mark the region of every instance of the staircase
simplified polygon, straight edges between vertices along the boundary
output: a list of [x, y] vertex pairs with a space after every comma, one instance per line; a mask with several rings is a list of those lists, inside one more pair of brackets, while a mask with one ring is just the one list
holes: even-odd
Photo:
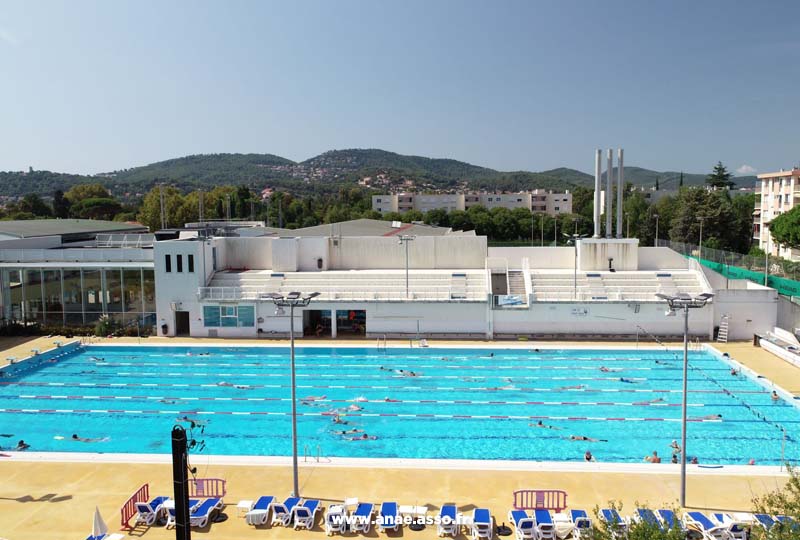
[[728, 339], [728, 315], [724, 315], [721, 320], [716, 341], [719, 343], [727, 343]]
[[509, 290], [507, 294], [514, 295], [518, 295], [524, 299], [526, 294], [523, 272], [518, 270], [509, 270], [508, 275]]

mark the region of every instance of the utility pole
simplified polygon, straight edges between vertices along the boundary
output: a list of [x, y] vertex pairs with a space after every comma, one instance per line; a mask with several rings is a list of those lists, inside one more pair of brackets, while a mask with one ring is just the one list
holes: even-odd
[[165, 196], [163, 188], [163, 184], [160, 184], [159, 187], [160, 212], [161, 228], [166, 230], [167, 226], [167, 223], [165, 201]]

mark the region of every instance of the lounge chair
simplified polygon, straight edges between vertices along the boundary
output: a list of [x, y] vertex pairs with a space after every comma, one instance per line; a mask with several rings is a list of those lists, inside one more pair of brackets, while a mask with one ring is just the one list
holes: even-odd
[[664, 531], [664, 527], [661, 522], [658, 518], [653, 510], [645, 508], [637, 508], [636, 513], [634, 517], [636, 521], [655, 527]]
[[385, 531], [390, 529], [396, 531], [398, 530], [401, 520], [399, 513], [398, 504], [395, 502], [382, 502], [379, 512], [379, 519], [377, 523], [377, 527], [378, 531]]
[[320, 508], [320, 500], [306, 500], [302, 503], [294, 507], [294, 528], [298, 529], [302, 527], [309, 530], [312, 529], [316, 520], [316, 515]]
[[209, 498], [205, 500], [190, 513], [190, 527], [203, 528], [208, 524], [213, 513], [222, 509], [223, 505], [223, 500], [220, 498]]
[[272, 503], [274, 502], [274, 496], [261, 496], [256, 502], [251, 510], [245, 515], [246, 523], [250, 525], [258, 526], [266, 524], [269, 518]]
[[692, 528], [700, 532], [708, 540], [728, 540], [727, 526], [722, 525], [712, 522], [704, 513], [697, 511], [694, 511], [684, 514], [684, 522], [687, 528]]
[[600, 509], [600, 519], [606, 523], [613, 538], [626, 537], [627, 535], [628, 524], [618, 513], [616, 509], [612, 508]]
[[782, 515], [775, 515], [775, 519], [777, 520], [781, 527], [786, 530], [797, 531], [800, 529], [800, 524], [794, 519], [790, 516]]
[[755, 522], [767, 531], [768, 531], [778, 523], [771, 515], [767, 514], [760, 513], [756, 513], [752, 515], [755, 521]]
[[724, 513], [713, 513], [711, 516], [713, 521], [727, 528], [727, 533], [730, 540], [747, 540], [747, 526], [734, 518], [730, 514]]
[[485, 508], [476, 508], [473, 512], [472, 537], [473, 540], [479, 540], [481, 539], [492, 540], [493, 536], [493, 526], [490, 511]]
[[[174, 508], [169, 508], [167, 514], [167, 521], [165, 527], [168, 528], [175, 527], [176, 523], [176, 516]], [[201, 501], [198, 499], [189, 499], [189, 511], [190, 517], [194, 510], [200, 505]]]
[[347, 523], [347, 512], [345, 506], [341, 504], [335, 504], [328, 507], [325, 516], [325, 529], [326, 535], [330, 536], [336, 533], [342, 534], [346, 531]]
[[537, 540], [555, 540], [556, 536], [555, 532], [555, 528], [552, 517], [549, 510], [545, 509], [534, 509], [535, 531]]
[[508, 514], [508, 520], [515, 526], [515, 533], [517, 540], [535, 540], [536, 536], [536, 522], [525, 510], [510, 510]]
[[458, 533], [459, 526], [457, 516], [458, 513], [456, 505], [450, 504], [443, 504], [439, 512], [437, 522], [437, 535], [441, 537], [445, 535], [456, 536]]
[[136, 503], [137, 516], [134, 522], [134, 526], [141, 524], [148, 526], [154, 525], [160, 516], [163, 504], [169, 497], [162, 496], [160, 497], [156, 497], [149, 502], [140, 502]]
[[568, 512], [569, 518], [572, 523], [574, 528], [572, 534], [575, 539], [589, 539], [593, 537], [593, 531], [591, 518], [590, 518], [585, 510], [577, 509], [573, 509]]
[[351, 525], [353, 533], [361, 532], [367, 534], [371, 527], [372, 516], [374, 508], [373, 503], [359, 502], [352, 514], [353, 519]]
[[674, 511], [669, 509], [660, 509], [656, 511], [656, 516], [660, 519], [664, 526], [668, 529], [678, 528], [684, 530], [685, 528], [682, 522], [675, 515]]
[[273, 502], [272, 509], [272, 515], [271, 526], [279, 525], [278, 524], [285, 527], [289, 525], [293, 516], [294, 508], [300, 503], [301, 499], [298, 497], [288, 497], [283, 503]]

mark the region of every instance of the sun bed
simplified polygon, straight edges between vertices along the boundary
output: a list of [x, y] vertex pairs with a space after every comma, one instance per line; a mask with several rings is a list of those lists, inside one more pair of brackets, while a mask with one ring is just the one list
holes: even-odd
[[571, 509], [568, 513], [569, 518], [574, 527], [572, 534], [575, 539], [586, 538], [591, 538], [593, 535], [592, 522], [585, 510], [579, 509]]
[[698, 511], [687, 512], [684, 516], [684, 522], [688, 528], [692, 528], [703, 534], [703, 537], [709, 540], [728, 540], [727, 526], [717, 524], [713, 522], [704, 514]]
[[667, 529], [678, 528], [682, 530], [685, 528], [680, 520], [676, 516], [673, 510], [667, 509], [660, 509], [656, 511], [656, 515]]
[[396, 531], [398, 530], [401, 520], [399, 513], [398, 504], [395, 502], [382, 502], [379, 512], [379, 519], [377, 523], [377, 527], [378, 531], [385, 531], [390, 529]]
[[190, 513], [190, 527], [203, 528], [209, 523], [210, 518], [215, 511], [219, 511], [223, 506], [223, 500], [220, 498], [209, 498], [205, 500]]
[[294, 507], [294, 529], [304, 528], [309, 530], [313, 528], [316, 519], [316, 515], [320, 508], [320, 500], [306, 500], [302, 503]]
[[646, 508], [637, 508], [635, 516], [636, 521], [647, 524], [647, 525], [663, 530], [664, 528], [653, 510]]
[[371, 528], [372, 514], [375, 506], [372, 503], [360, 502], [352, 514], [353, 520], [351, 526], [354, 533], [360, 532], [367, 534]]
[[[174, 507], [167, 510], [167, 521], [165, 527], [168, 528], [175, 527], [176, 523], [176, 516]], [[202, 501], [198, 499], [189, 499], [189, 511], [190, 517], [194, 510], [200, 505]]]
[[439, 512], [437, 522], [437, 532], [438, 536], [442, 536], [446, 535], [455, 536], [458, 534], [459, 524], [458, 526], [457, 515], [458, 513], [456, 505], [452, 504], [443, 504]]
[[536, 538], [535, 521], [525, 510], [510, 510], [508, 514], [508, 519], [514, 526], [517, 540], [533, 540]]
[[493, 536], [493, 529], [491, 515], [489, 510], [485, 508], [475, 508], [473, 512], [472, 535], [472, 540], [478, 540], [482, 539], [491, 540]]
[[616, 538], [620, 536], [624, 537], [627, 533], [627, 523], [619, 514], [616, 509], [612, 508], [600, 509], [600, 519], [606, 523], [613, 538]]
[[251, 510], [245, 515], [246, 523], [249, 525], [257, 526], [266, 524], [268, 520], [272, 504], [275, 499], [273, 496], [261, 496], [256, 502]]
[[727, 528], [727, 534], [730, 540], [747, 540], [747, 530], [746, 525], [733, 518], [730, 514], [724, 513], [713, 513], [711, 516], [713, 521]]
[[286, 527], [290, 524], [293, 514], [294, 508], [300, 503], [301, 499], [298, 497], [288, 497], [283, 503], [273, 502], [272, 509], [272, 520], [271, 522], [272, 526], [279, 525]]
[[765, 530], [768, 531], [775, 526], [777, 522], [771, 515], [762, 513], [754, 513], [753, 516], [755, 522]]
[[155, 524], [161, 512], [164, 502], [170, 498], [162, 495], [161, 497], [156, 497], [149, 502], [139, 502], [135, 505], [137, 512], [134, 522], [134, 527], [140, 523], [150, 527]]
[[555, 540], [556, 536], [555, 532], [555, 528], [552, 517], [549, 510], [545, 509], [535, 509], [534, 514], [536, 538], [539, 540]]
[[325, 529], [326, 535], [330, 536], [336, 533], [342, 534], [345, 532], [347, 524], [347, 511], [344, 505], [340, 504], [335, 504], [329, 506], [325, 514]]

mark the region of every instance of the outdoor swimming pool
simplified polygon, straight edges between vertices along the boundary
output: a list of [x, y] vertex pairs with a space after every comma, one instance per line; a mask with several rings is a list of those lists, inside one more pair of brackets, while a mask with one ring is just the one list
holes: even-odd
[[[671, 440], [680, 438], [682, 364], [679, 352], [662, 349], [490, 349], [297, 347], [298, 398], [318, 397], [298, 405], [300, 448], [325, 456], [576, 461], [588, 450], [603, 462], [639, 462], [654, 449], [669, 462]], [[196, 428], [193, 435], [204, 443], [203, 454], [238, 455], [291, 455], [291, 417], [289, 351], [284, 347], [89, 346], [0, 380], [0, 435], [0, 445], [7, 448], [24, 438], [33, 451], [169, 453], [171, 428], [179, 417], [188, 416], [207, 422], [202, 433]], [[781, 463], [784, 429], [786, 460], [796, 461], [800, 455], [800, 446], [794, 436], [800, 422], [800, 411], [792, 403], [771, 400], [769, 389], [742, 375], [732, 376], [728, 365], [708, 351], [690, 352], [689, 453], [705, 464]], [[374, 439], [354, 441], [333, 431], [358, 428]], [[342, 412], [341, 418], [349, 424], [333, 424], [332, 410], [356, 405], [363, 410]], [[82, 443], [70, 440], [72, 434], [103, 441]], [[570, 440], [570, 434], [601, 440], [596, 442]], [[530, 426], [539, 420], [553, 429]], [[722, 420], [704, 419], [719, 414]]]

